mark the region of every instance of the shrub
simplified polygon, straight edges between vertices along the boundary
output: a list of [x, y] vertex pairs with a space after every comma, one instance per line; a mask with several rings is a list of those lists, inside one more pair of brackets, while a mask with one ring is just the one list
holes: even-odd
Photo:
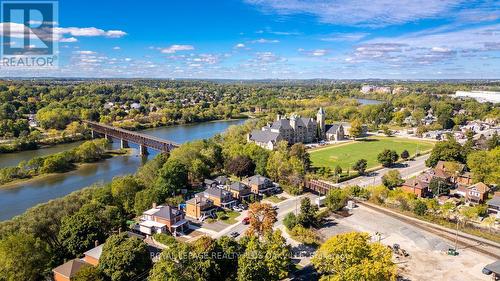
[[311, 245], [316, 246], [320, 244], [320, 240], [318, 235], [317, 234], [314, 230], [309, 228], [305, 228], [299, 225], [294, 226], [289, 232], [289, 233], [293, 239], [297, 240], [298, 241], [307, 245]]
[[294, 228], [297, 224], [297, 218], [293, 212], [289, 212], [285, 217], [283, 221], [284, 226], [288, 229], [290, 230]]
[[426, 211], [427, 211], [427, 207], [426, 203], [421, 200], [417, 200], [419, 201], [416, 201], [413, 211], [416, 215], [421, 216], [425, 215]]

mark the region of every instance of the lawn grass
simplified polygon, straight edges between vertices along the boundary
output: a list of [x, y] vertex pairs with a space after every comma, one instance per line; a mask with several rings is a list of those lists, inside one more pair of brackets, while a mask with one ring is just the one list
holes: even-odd
[[219, 216], [220, 213], [218, 211], [219, 220], [226, 223], [231, 224], [233, 224], [239, 222], [235, 219], [239, 216], [240, 216], [240, 213], [235, 211], [225, 210], [223, 215]]
[[377, 155], [385, 149], [395, 150], [399, 154], [406, 149], [411, 155], [415, 155], [418, 146], [418, 152], [420, 153], [431, 150], [434, 145], [433, 142], [410, 139], [391, 137], [369, 137], [367, 139], [315, 149], [309, 151], [311, 160], [314, 167], [328, 167], [332, 169], [338, 165], [343, 168], [344, 173], [349, 167], [349, 170], [358, 159], [367, 159], [368, 170], [369, 169], [380, 165], [377, 160]]
[[287, 198], [280, 196], [273, 195], [269, 197], [264, 198], [266, 199], [265, 200], [271, 201], [272, 202], [276, 204], [285, 200]]

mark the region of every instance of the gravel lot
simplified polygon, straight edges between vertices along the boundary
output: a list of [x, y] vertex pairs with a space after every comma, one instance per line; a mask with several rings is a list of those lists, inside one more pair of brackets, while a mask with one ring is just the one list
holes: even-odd
[[459, 256], [448, 256], [445, 251], [450, 247], [453, 247], [453, 241], [447, 241], [435, 235], [419, 229], [413, 226], [372, 210], [365, 207], [357, 207], [352, 211], [352, 215], [347, 217], [338, 217], [332, 218], [333, 222], [321, 230], [321, 234], [326, 238], [341, 233], [353, 231], [362, 231], [370, 233], [376, 240], [380, 239], [383, 244], [389, 245], [398, 244], [409, 253], [409, 257], [405, 258], [397, 258], [396, 261], [400, 268], [400, 273], [408, 280], [454, 280], [466, 281], [471, 280], [491, 280], [490, 277], [481, 273], [482, 268], [489, 263], [495, 261], [491, 258], [467, 249], [459, 249]]

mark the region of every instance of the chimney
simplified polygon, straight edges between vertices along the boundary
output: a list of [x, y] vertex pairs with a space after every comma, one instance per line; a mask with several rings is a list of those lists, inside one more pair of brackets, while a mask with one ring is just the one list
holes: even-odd
[[154, 201], [152, 204], [152, 208], [154, 209], [158, 206], [157, 205]]
[[99, 246], [99, 241], [97, 240], [94, 241], [94, 246], [97, 247]]
[[279, 114], [277, 114], [277, 121], [281, 120], [281, 115]]

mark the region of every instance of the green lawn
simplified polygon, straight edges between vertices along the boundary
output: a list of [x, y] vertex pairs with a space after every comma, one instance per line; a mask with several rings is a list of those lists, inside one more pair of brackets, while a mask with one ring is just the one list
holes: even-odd
[[219, 216], [220, 221], [230, 224], [233, 224], [239, 222], [235, 219], [241, 214], [239, 212], [228, 210], [223, 211], [225, 212], [217, 212], [218, 218]]
[[370, 138], [349, 143], [335, 145], [328, 147], [320, 148], [309, 151], [313, 166], [318, 167], [328, 167], [332, 169], [337, 165], [341, 166], [344, 173], [348, 168], [350, 169], [355, 162], [360, 159], [366, 159], [368, 163], [368, 169], [381, 165], [377, 161], [377, 155], [385, 149], [396, 150], [399, 154], [406, 149], [413, 156], [417, 150], [421, 153], [430, 150], [435, 145], [432, 142], [392, 137], [370, 137]]

